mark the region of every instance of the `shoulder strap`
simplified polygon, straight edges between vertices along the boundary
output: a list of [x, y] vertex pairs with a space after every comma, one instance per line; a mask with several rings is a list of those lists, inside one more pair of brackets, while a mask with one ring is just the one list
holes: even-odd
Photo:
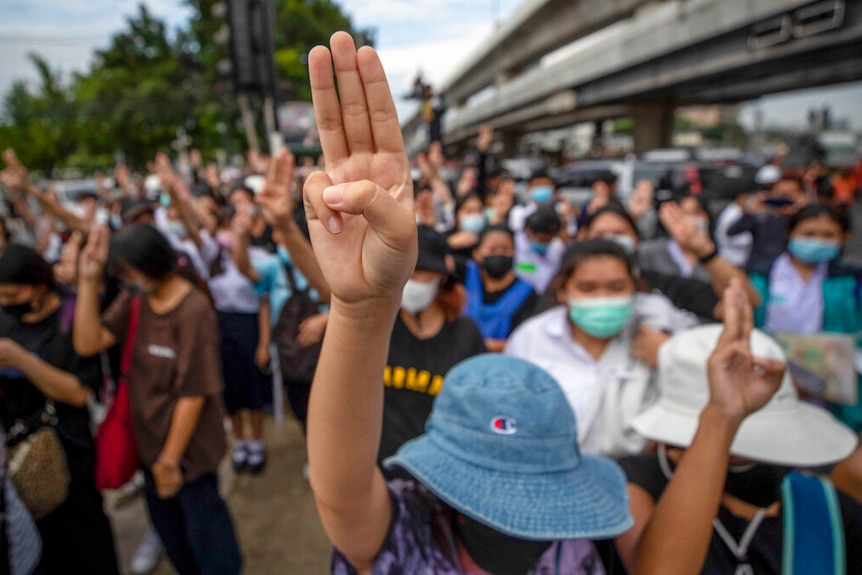
[[834, 485], [828, 480], [791, 471], [782, 482], [782, 500], [784, 507], [784, 541], [782, 557], [782, 575], [842, 575], [846, 573], [846, 551], [842, 516]]
[[133, 348], [138, 326], [139, 313], [140, 313], [141, 298], [137, 297], [132, 300], [130, 309], [129, 320], [121, 362], [121, 378], [125, 378], [129, 371], [131, 364]]
[[279, 260], [280, 259], [284, 267], [286, 276], [290, 286], [291, 290], [291, 295], [298, 293], [306, 290], [298, 290], [294, 274], [294, 269], [292, 265], [279, 256]]

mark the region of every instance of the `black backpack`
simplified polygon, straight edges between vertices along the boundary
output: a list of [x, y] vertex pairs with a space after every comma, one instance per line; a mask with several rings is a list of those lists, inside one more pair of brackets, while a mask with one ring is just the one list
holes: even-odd
[[274, 328], [273, 339], [276, 345], [281, 373], [284, 380], [312, 381], [316, 369], [321, 350], [321, 342], [308, 347], [301, 347], [297, 340], [300, 326], [304, 320], [319, 313], [318, 305], [309, 294], [309, 289], [299, 290], [296, 283], [293, 267], [285, 262], [285, 271], [291, 290], [291, 294], [280, 312]]

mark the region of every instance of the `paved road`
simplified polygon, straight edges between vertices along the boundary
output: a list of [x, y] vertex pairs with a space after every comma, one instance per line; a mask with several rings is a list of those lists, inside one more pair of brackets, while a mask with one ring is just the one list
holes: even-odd
[[[258, 575], [315, 575], [328, 573], [330, 546], [317, 518], [310, 489], [301, 472], [305, 459], [304, 443], [298, 424], [289, 419], [281, 429], [276, 429], [269, 423], [266, 436], [269, 452], [269, 465], [261, 476], [234, 475], [226, 461], [221, 474], [222, 490], [227, 493], [227, 499], [236, 527], [245, 563], [244, 573]], [[128, 564], [136, 546], [149, 527], [143, 498], [139, 496], [120, 506], [116, 505], [116, 497], [110, 496], [105, 499], [113, 523], [123, 574], [128, 573]], [[173, 571], [164, 559], [154, 573], [158, 575], [171, 575]]]

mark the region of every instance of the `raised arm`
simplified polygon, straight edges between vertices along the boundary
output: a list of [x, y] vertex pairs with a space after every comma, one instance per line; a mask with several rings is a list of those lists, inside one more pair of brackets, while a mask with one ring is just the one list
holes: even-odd
[[234, 233], [234, 243], [231, 249], [231, 255], [233, 260], [239, 271], [251, 281], [256, 284], [260, 281], [260, 275], [257, 270], [251, 263], [249, 256], [250, 238], [250, 217], [248, 213], [244, 212], [237, 212], [231, 222], [232, 230]]
[[313, 252], [310, 244], [294, 219], [294, 204], [291, 194], [291, 185], [293, 181], [294, 158], [286, 149], [270, 161], [266, 181], [256, 200], [263, 207], [265, 218], [275, 231], [279, 231], [280, 241], [290, 255], [291, 263], [304, 275], [311, 287], [317, 290], [321, 302], [328, 303], [330, 298], [330, 288]]
[[171, 201], [176, 208], [182, 222], [185, 227], [190, 238], [199, 251], [203, 248], [203, 241], [200, 234], [201, 226], [195, 215], [191, 202], [190, 192], [180, 176], [175, 171], [171, 165], [168, 157], [160, 152], [155, 158], [155, 168], [165, 191], [170, 195]]
[[78, 273], [78, 290], [73, 327], [73, 342], [76, 352], [80, 355], [86, 357], [94, 355], [114, 345], [116, 338], [102, 323], [99, 306], [99, 295], [104, 267], [108, 257], [109, 239], [109, 229], [105, 226], [101, 225], [94, 228], [85, 247], [80, 255]]
[[[709, 274], [713, 290], [720, 298], [733, 279], [737, 280], [746, 293], [749, 302], [755, 310], [760, 304], [760, 295], [745, 273], [718, 254], [717, 246], [707, 233], [685, 220], [685, 216], [679, 206], [673, 202], [666, 202], [661, 206], [659, 215], [661, 222], [679, 245], [697, 255], [705, 269]], [[719, 303], [715, 311], [715, 318], [721, 320], [723, 317], [723, 304]]]
[[746, 417], [764, 406], [780, 386], [785, 365], [774, 360], [758, 359], [751, 356], [750, 339], [753, 322], [751, 306], [740, 284], [735, 279], [725, 293], [725, 328], [708, 363], [710, 400], [701, 414], [698, 429], [691, 444], [682, 457], [670, 482], [653, 510], [637, 543], [635, 572], [639, 575], [696, 575], [700, 573], [706, 558], [715, 518], [721, 501], [729, 459], [729, 450], [737, 430]]
[[[60, 205], [55, 198], [43, 193], [30, 182], [27, 169], [21, 164], [13, 150], [9, 148], [3, 152], [3, 157], [6, 167], [0, 174], [0, 179], [6, 187], [24, 193], [21, 204], [22, 209], [27, 202], [23, 200], [28, 196], [33, 197], [39, 204], [43, 211], [60, 220], [71, 230], [78, 230], [84, 233], [89, 233], [89, 225], [80, 218]], [[24, 213], [29, 213], [29, 206]], [[32, 225], [28, 219], [28, 225]]]
[[[391, 502], [383, 477], [376, 463], [382, 424], [383, 396], [382, 380], [393, 323], [399, 308], [402, 288], [415, 267], [417, 244], [410, 170], [392, 97], [381, 63], [373, 49], [365, 47], [356, 52], [351, 36], [341, 31], [331, 38], [331, 51], [319, 46], [310, 51], [309, 64], [314, 108], [326, 162], [326, 172], [313, 172], [306, 181], [304, 195], [311, 239], [322, 272], [332, 291], [331, 310], [310, 400], [308, 424], [310, 479], [321, 520], [330, 540], [360, 572], [370, 568], [386, 536], [391, 518]], [[338, 82], [337, 93], [333, 76], [333, 60]]]

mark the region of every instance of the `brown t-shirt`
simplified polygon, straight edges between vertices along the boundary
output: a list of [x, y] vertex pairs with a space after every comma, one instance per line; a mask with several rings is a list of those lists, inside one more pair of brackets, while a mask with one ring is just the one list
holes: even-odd
[[[146, 297], [142, 298], [130, 369], [127, 377], [133, 427], [141, 462], [148, 468], [157, 460], [168, 436], [176, 403], [182, 397], [206, 397], [199, 423], [180, 462], [186, 481], [192, 481], [205, 473], [215, 472], [226, 450], [222, 391], [223, 383], [220, 367], [218, 330], [216, 316], [207, 299], [195, 288], [174, 309], [163, 315], [156, 314], [149, 305]], [[128, 293], [122, 292], [105, 312], [102, 322], [122, 346], [126, 336], [132, 299]]]

